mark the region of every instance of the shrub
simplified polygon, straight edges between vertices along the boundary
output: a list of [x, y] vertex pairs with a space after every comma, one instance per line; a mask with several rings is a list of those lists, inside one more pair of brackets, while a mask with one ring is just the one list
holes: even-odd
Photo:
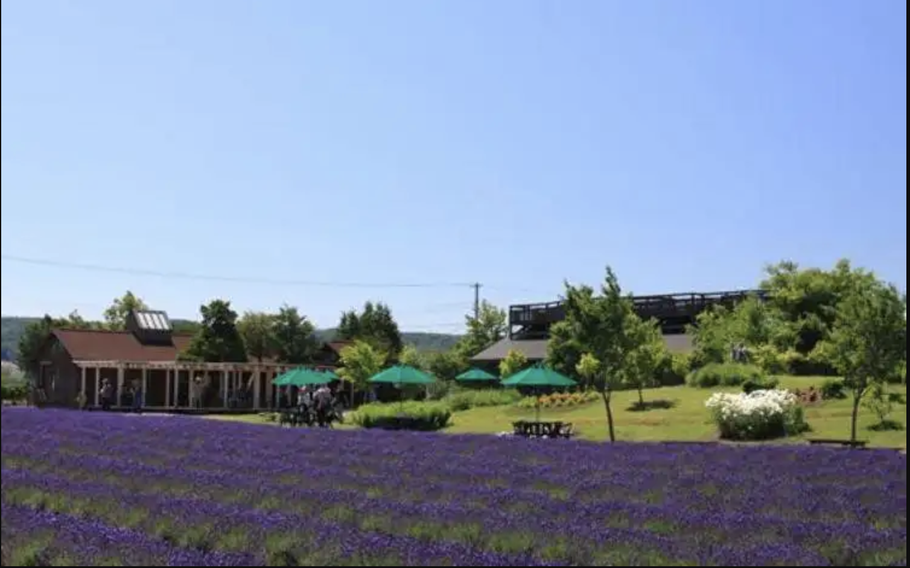
[[823, 400], [834, 400], [847, 398], [846, 389], [843, 380], [837, 379], [829, 379], [824, 382], [821, 388], [821, 392]]
[[0, 397], [4, 401], [21, 402], [28, 399], [29, 389], [27, 383], [15, 381], [10, 381], [8, 382], [3, 382], [2, 386], [0, 386]]
[[729, 440], [752, 441], [773, 439], [802, 433], [809, 429], [805, 420], [803, 410], [794, 394], [784, 390], [762, 390], [747, 394], [737, 394], [717, 393], [711, 396], [706, 403], [706, 407], [711, 411], [712, 417], [719, 429], [721, 438]]
[[427, 400], [434, 401], [442, 400], [454, 392], [457, 392], [458, 388], [456, 384], [452, 381], [442, 381], [440, 380], [428, 385], [426, 389], [427, 395]]
[[741, 386], [748, 381], [760, 381], [766, 379], [761, 369], [753, 365], [734, 363], [713, 363], [696, 370], [688, 375], [687, 382], [690, 386], [701, 388], [711, 388], [719, 386]]
[[537, 397], [532, 396], [523, 398], [517, 405], [522, 408], [535, 408], [539, 400], [540, 408], [556, 408], [577, 406], [595, 401], [599, 399], [599, 394], [592, 391], [587, 392], [565, 393], [558, 393]]
[[777, 388], [780, 382], [777, 378], [771, 377], [765, 377], [758, 379], [750, 379], [743, 383], [743, 392], [749, 394], [761, 390], [773, 390]]
[[449, 407], [454, 412], [462, 411], [477, 407], [483, 407], [502, 406], [514, 404], [522, 399], [522, 395], [516, 390], [487, 389], [489, 390], [460, 390], [452, 392], [443, 400]]
[[756, 347], [752, 352], [752, 361], [767, 373], [776, 374], [784, 373], [788, 371], [786, 359], [783, 354], [771, 345], [765, 344]]
[[451, 419], [451, 410], [447, 404], [436, 402], [412, 402], [402, 404], [390, 403], [392, 404], [375, 403], [362, 406], [355, 412], [351, 414], [351, 420], [357, 425], [363, 428], [398, 429], [429, 431], [434, 431], [442, 429], [448, 426]]
[[677, 386], [685, 384], [686, 378], [691, 369], [691, 357], [685, 353], [672, 353], [663, 358], [656, 372], [657, 381], [660, 386]]

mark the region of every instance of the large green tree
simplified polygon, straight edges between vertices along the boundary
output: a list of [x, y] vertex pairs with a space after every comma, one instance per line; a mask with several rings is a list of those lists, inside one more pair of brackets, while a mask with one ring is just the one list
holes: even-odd
[[837, 370], [843, 375], [845, 383], [854, 398], [851, 416], [851, 440], [856, 441], [858, 415], [863, 398], [872, 390], [882, 387], [895, 373], [900, 366], [906, 366], [907, 341], [906, 297], [895, 288], [876, 279], [873, 274], [855, 270], [850, 277], [850, 281], [845, 287], [828, 339], [820, 345]]
[[403, 347], [403, 342], [401, 333], [388, 305], [378, 302], [367, 301], [360, 313], [352, 310], [343, 313], [336, 331], [336, 336], [340, 339], [351, 341], [358, 340], [366, 341], [372, 345], [379, 351], [387, 353], [389, 361], [396, 361]]
[[315, 335], [315, 325], [304, 315], [300, 314], [296, 307], [284, 305], [274, 317], [275, 354], [279, 361], [294, 364], [310, 364], [319, 345]]
[[192, 360], [208, 362], [247, 362], [247, 354], [243, 340], [237, 328], [238, 314], [232, 309], [229, 301], [217, 299], [200, 307], [202, 319], [200, 328], [193, 337], [190, 344], [182, 358]]
[[257, 312], [247, 311], [237, 323], [237, 328], [244, 342], [248, 355], [259, 362], [274, 355], [276, 350], [276, 319], [274, 315], [263, 312]]
[[143, 300], [130, 291], [128, 291], [121, 297], [115, 298], [110, 306], [105, 310], [103, 315], [107, 328], [113, 330], [124, 330], [127, 317], [130, 312], [136, 310], [148, 310], [149, 308]]

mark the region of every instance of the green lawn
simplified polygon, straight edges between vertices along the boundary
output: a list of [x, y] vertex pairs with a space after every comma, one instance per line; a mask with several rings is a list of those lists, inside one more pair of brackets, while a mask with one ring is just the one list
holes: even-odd
[[[741, 389], [699, 389], [682, 386], [645, 390], [645, 401], [665, 400], [674, 402], [673, 408], [636, 412], [628, 409], [637, 399], [637, 392], [621, 392], [614, 395], [613, 405], [617, 438], [621, 441], [709, 441], [717, 439], [717, 432], [704, 405], [711, 393], [720, 391], [739, 392]], [[489, 434], [511, 431], [511, 425], [515, 420], [534, 418], [534, 411], [515, 407], [488, 407], [453, 413], [453, 423], [445, 432]], [[849, 439], [851, 400], [827, 401], [806, 409], [806, 418], [813, 430], [794, 441], [809, 438]], [[572, 422], [581, 439], [600, 441], [607, 440], [605, 411], [601, 401], [582, 406], [541, 411], [541, 419]], [[877, 447], [906, 448], [906, 431], [875, 432], [868, 429], [876, 420], [872, 413], [863, 408], [860, 415], [859, 437]], [[806, 388], [820, 385], [826, 379], [814, 377], [783, 377], [780, 386], [787, 388]], [[239, 421], [251, 423], [268, 423], [259, 415], [240, 416], [211, 416], [212, 419]], [[905, 405], [895, 404], [891, 418], [906, 426], [907, 411]], [[906, 387], [900, 386], [891, 389], [906, 396]]]
[[[717, 439], [717, 432], [704, 405], [711, 393], [721, 390], [738, 393], [741, 389], [699, 389], [681, 386], [655, 389], [645, 391], [645, 401], [666, 400], [676, 403], [673, 408], [636, 412], [628, 409], [637, 399], [637, 392], [621, 392], [614, 395], [613, 406], [617, 439], [628, 441], [708, 441]], [[511, 407], [491, 407], [474, 409], [454, 414], [452, 426], [446, 431], [460, 433], [494, 433], [510, 431], [512, 421], [533, 418], [535, 411]], [[806, 409], [806, 418], [813, 429], [802, 438], [824, 438], [849, 439], [851, 404], [850, 399], [826, 402]], [[596, 441], [606, 440], [608, 435], [604, 407], [601, 401], [579, 407], [541, 411], [541, 420], [557, 420], [573, 423], [581, 438]], [[869, 441], [872, 446], [906, 448], [906, 435], [905, 431], [875, 432], [867, 429], [877, 420], [868, 410], [860, 409], [860, 438]], [[811, 377], [783, 377], [780, 386], [788, 388], [806, 388], [813, 385], [818, 386], [826, 379]], [[906, 405], [895, 405], [891, 418], [906, 425]], [[906, 387], [894, 387], [894, 392], [906, 393]]]

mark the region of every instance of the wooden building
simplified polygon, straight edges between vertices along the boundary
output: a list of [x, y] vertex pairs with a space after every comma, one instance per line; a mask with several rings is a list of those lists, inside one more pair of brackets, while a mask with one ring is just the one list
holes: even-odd
[[[767, 292], [759, 290], [743, 290], [727, 292], [674, 294], [637, 296], [632, 298], [634, 309], [639, 316], [645, 319], [655, 319], [659, 324], [668, 349], [673, 352], [687, 352], [692, 350], [692, 339], [685, 331], [689, 325], [694, 325], [698, 315], [716, 305], [731, 307], [749, 297], [756, 297], [764, 301], [767, 297]], [[536, 362], [545, 359], [551, 326], [565, 318], [565, 308], [562, 301], [546, 303], [511, 305], [508, 314], [509, 336], [471, 358], [473, 363], [483, 366], [494, 366], [512, 349], [523, 352], [528, 360]]]
[[[39, 357], [36, 386], [47, 404], [57, 406], [76, 406], [81, 392], [88, 407], [99, 407], [102, 381], [108, 380], [114, 389], [114, 408], [129, 406], [131, 386], [140, 387], [143, 394], [143, 408], [148, 410], [183, 411], [266, 410], [277, 407], [277, 390], [271, 383], [275, 377], [295, 366], [269, 361], [208, 363], [182, 362], [178, 357], [189, 345], [191, 337], [185, 334], [173, 333], [166, 313], [157, 311], [142, 311], [129, 314], [125, 331], [74, 329], [55, 329], [50, 333]], [[314, 363], [317, 368], [333, 369], [339, 364], [339, 350], [345, 346], [344, 341], [322, 344]]]

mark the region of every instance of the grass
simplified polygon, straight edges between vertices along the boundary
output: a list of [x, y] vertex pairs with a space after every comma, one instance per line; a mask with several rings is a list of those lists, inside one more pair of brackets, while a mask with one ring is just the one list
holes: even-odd
[[[717, 429], [710, 419], [704, 404], [712, 392], [741, 392], [741, 388], [700, 389], [684, 386], [646, 390], [645, 395], [646, 402], [664, 401], [663, 407], [642, 411], [635, 408], [638, 398], [637, 392], [629, 391], [614, 394], [612, 406], [618, 440], [650, 442], [667, 441], [717, 441]], [[535, 411], [512, 406], [474, 408], [453, 414], [452, 423], [444, 432], [456, 433], [494, 434], [511, 430], [513, 421], [532, 418]], [[829, 401], [806, 408], [805, 415], [813, 430], [790, 441], [800, 441], [812, 438], [849, 439], [852, 400], [848, 399]], [[601, 400], [585, 405], [555, 409], [542, 409], [541, 420], [572, 422], [581, 439], [604, 442], [608, 437], [604, 408]], [[859, 437], [874, 447], [907, 448], [906, 432], [898, 430], [872, 430], [877, 420], [871, 412], [861, 408], [859, 422]], [[794, 388], [820, 387], [826, 377], [782, 377], [780, 388]], [[259, 415], [228, 416], [222, 415], [209, 418], [259, 424], [268, 423]], [[907, 420], [906, 405], [895, 404], [893, 413], [889, 418], [906, 428]], [[892, 391], [906, 397], [906, 386], [892, 387]], [[349, 423], [335, 428], [353, 428]]]
[[[611, 406], [614, 413], [617, 438], [624, 441], [707, 441], [717, 440], [717, 429], [710, 419], [704, 404], [711, 392], [742, 392], [739, 388], [699, 389], [681, 386], [645, 390], [645, 401], [668, 401], [673, 403], [672, 408], [638, 411], [633, 406], [638, 400], [638, 393], [626, 391], [614, 394]], [[455, 433], [494, 433], [511, 431], [511, 422], [533, 416], [533, 411], [511, 407], [494, 407], [474, 409], [454, 414], [452, 426], [445, 431]], [[820, 438], [849, 439], [851, 399], [824, 402], [806, 409], [806, 418], [813, 430], [793, 440]], [[558, 420], [572, 423], [582, 439], [604, 441], [608, 437], [604, 407], [601, 401], [585, 405], [563, 409], [544, 409], [541, 413], [541, 420]], [[868, 440], [871, 446], [899, 448], [906, 448], [906, 436], [904, 431], [873, 431], [869, 429], [878, 421], [869, 411], [861, 409], [859, 424], [860, 438]], [[820, 385], [826, 379], [819, 377], [782, 377], [780, 387], [785, 388], [806, 388]], [[906, 426], [906, 405], [894, 405], [894, 412], [890, 418]], [[906, 387], [893, 387], [895, 392], [906, 394]]]

